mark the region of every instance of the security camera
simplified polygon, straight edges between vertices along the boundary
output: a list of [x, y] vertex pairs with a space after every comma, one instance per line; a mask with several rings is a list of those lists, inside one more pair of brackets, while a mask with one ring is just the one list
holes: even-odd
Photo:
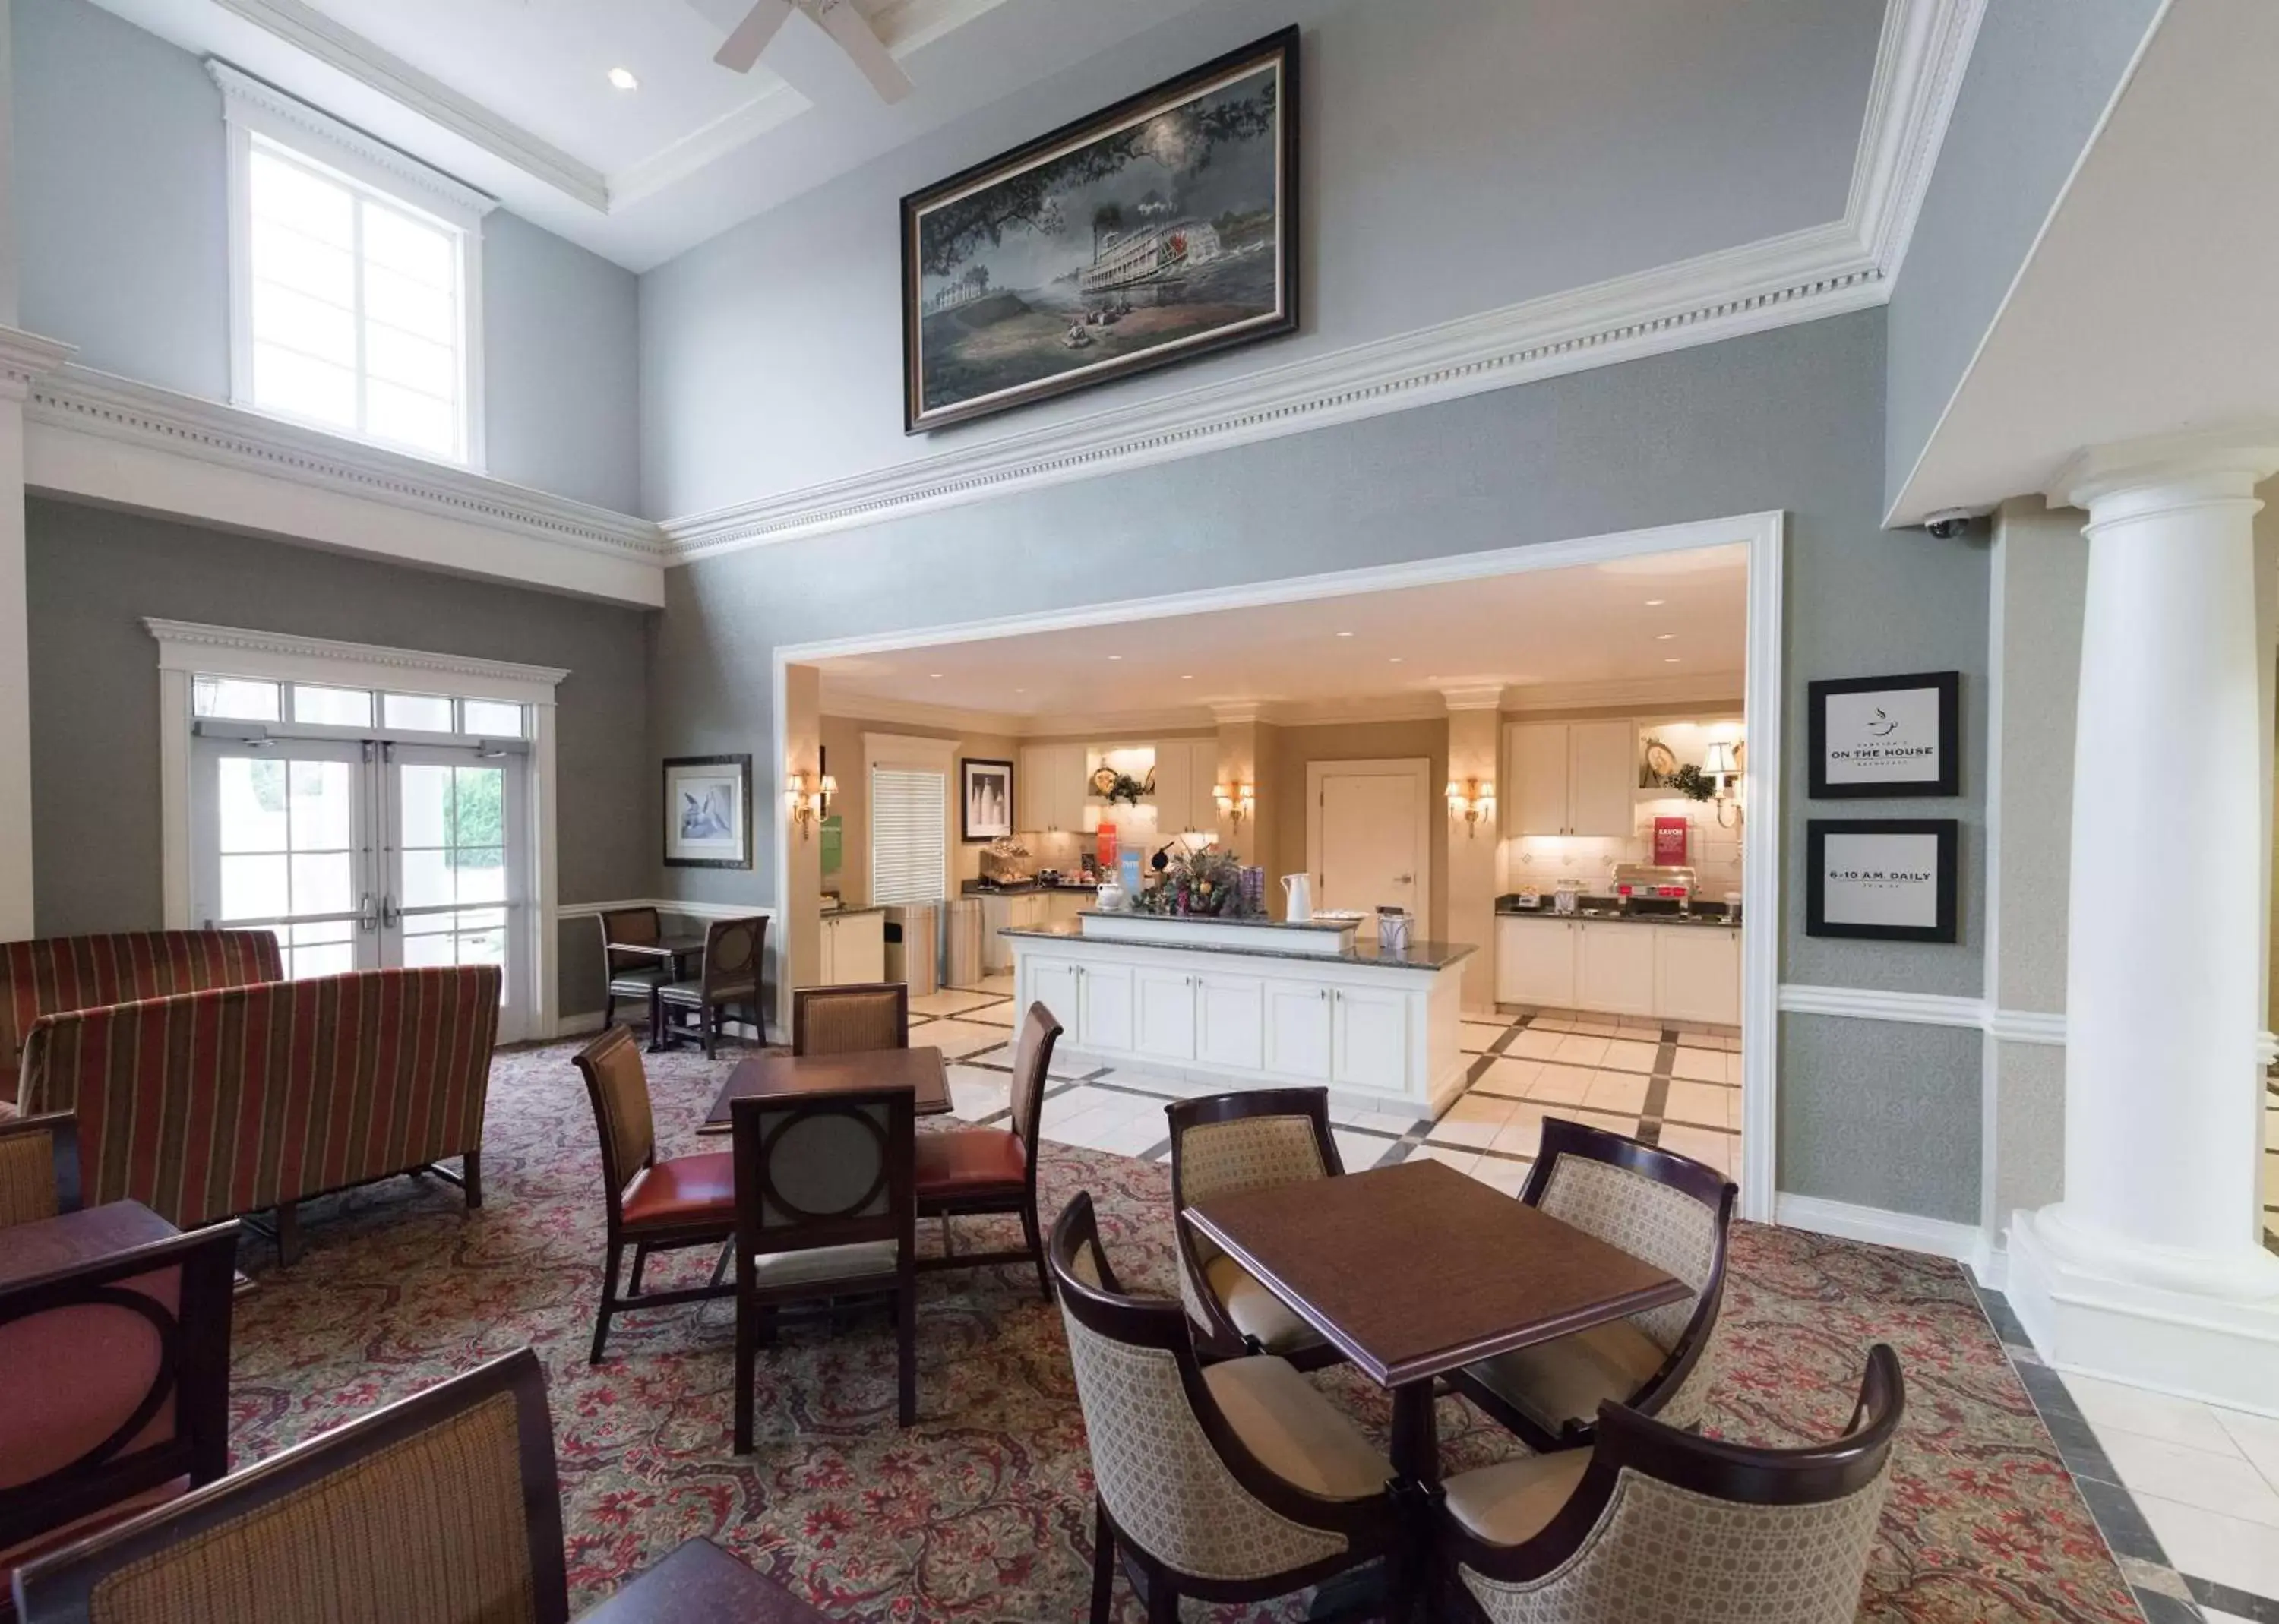
[[1967, 509], [1954, 509], [1934, 512], [1926, 517], [1923, 526], [1930, 535], [1941, 540], [1951, 539], [1962, 532], [1973, 517]]

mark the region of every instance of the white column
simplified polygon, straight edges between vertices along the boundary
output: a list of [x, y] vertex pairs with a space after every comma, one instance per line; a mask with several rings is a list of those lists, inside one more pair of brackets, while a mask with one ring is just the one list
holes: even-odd
[[[2256, 485], [2279, 469], [2279, 431], [2265, 435], [2143, 442], [2086, 453], [2068, 468], [2052, 498], [2088, 510], [2089, 564], [2076, 744], [2068, 931], [2064, 1199], [2015, 1221], [2012, 1286], [2030, 1329], [2057, 1362], [2220, 1398], [2221, 1373], [2279, 1360], [2279, 1262], [2260, 1246], [2260, 1084], [2256, 1040], [2262, 1025], [2265, 808], [2252, 522]], [[2271, 1403], [2268, 1367], [2253, 1374], [2259, 1406]]]
[[26, 521], [24, 480], [24, 404], [33, 379], [62, 363], [71, 348], [0, 325], [0, 940], [29, 938], [34, 929], [28, 615], [26, 574]]

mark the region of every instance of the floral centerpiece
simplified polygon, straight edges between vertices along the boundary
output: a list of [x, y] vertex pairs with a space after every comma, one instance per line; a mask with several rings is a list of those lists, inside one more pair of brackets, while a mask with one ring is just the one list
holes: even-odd
[[1211, 846], [1200, 851], [1183, 851], [1170, 858], [1155, 888], [1145, 893], [1137, 905], [1152, 913], [1185, 916], [1238, 918], [1247, 915], [1241, 892], [1241, 866], [1236, 855]]

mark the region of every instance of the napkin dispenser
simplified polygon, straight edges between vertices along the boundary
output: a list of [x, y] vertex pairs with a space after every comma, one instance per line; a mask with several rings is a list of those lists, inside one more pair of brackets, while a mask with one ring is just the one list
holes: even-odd
[[1394, 908], [1380, 908], [1377, 914], [1378, 943], [1381, 949], [1389, 952], [1406, 952], [1412, 943], [1414, 916], [1404, 909]]

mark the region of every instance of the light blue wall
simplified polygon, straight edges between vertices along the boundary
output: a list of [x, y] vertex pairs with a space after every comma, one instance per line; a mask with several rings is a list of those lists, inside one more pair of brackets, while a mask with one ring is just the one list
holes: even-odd
[[[1141, 36], [1112, 54], [1027, 88], [684, 255], [642, 277], [645, 508], [653, 517], [690, 513], [890, 464], [1058, 418], [1087, 414], [1837, 218], [1842, 212], [1877, 40], [1883, 0], [1435, 0], [1428, 6], [1332, 0], [1222, 0]], [[1293, 20], [1303, 26], [1303, 331], [1296, 336], [917, 440], [901, 433], [898, 199], [904, 194]]]
[[1890, 307], [1886, 503], [1897, 500], [2157, 11], [2161, 0], [1991, 0]]
[[[77, 344], [81, 364], [211, 399], [229, 396], [226, 154], [219, 94], [197, 57], [82, 0], [13, 0], [15, 218], [20, 260], [20, 326]], [[487, 426], [490, 473], [519, 483], [628, 511], [637, 503], [637, 287], [633, 275], [502, 211], [489, 217], [485, 241]]]

